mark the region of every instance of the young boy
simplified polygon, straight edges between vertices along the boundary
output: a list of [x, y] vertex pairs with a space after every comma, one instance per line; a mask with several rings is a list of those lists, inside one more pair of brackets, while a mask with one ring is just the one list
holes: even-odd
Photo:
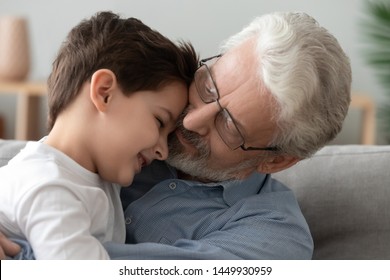
[[177, 119], [187, 104], [187, 91], [197, 67], [197, 56], [192, 46], [186, 42], [178, 46], [134, 18], [123, 19], [110, 12], [101, 12], [73, 28], [60, 49], [48, 81], [49, 124], [50, 134], [38, 142], [31, 142], [6, 166], [0, 169], [0, 231], [11, 237], [27, 240], [31, 245], [36, 259], [109, 259], [101, 243], [108, 241], [125, 242], [124, 218], [119, 195], [119, 185], [125, 186], [131, 183], [135, 174], [154, 159], [164, 160], [167, 156], [167, 135], [174, 130]]

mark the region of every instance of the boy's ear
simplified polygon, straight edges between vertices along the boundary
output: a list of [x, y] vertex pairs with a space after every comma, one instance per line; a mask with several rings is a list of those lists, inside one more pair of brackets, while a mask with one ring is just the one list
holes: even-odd
[[260, 163], [257, 168], [257, 171], [261, 173], [269, 174], [284, 170], [296, 164], [296, 163], [301, 160], [298, 158], [286, 155], [279, 155], [271, 157], [263, 162]]
[[117, 87], [117, 82], [115, 74], [111, 70], [105, 69], [100, 69], [94, 73], [91, 78], [90, 89], [90, 98], [97, 110], [101, 112], [105, 112], [112, 98], [116, 91]]

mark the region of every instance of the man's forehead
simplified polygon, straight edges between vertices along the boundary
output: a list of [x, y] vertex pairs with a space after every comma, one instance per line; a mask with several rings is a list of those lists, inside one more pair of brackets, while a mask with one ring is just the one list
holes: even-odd
[[212, 75], [215, 80], [221, 96], [227, 95], [233, 92], [243, 84], [248, 82], [250, 80], [257, 80], [257, 65], [259, 64], [254, 61], [254, 56], [253, 45], [251, 41], [247, 41], [239, 46], [230, 50], [224, 54], [215, 63], [212, 68]]
[[257, 68], [258, 64], [255, 59], [256, 59], [255, 52], [256, 48], [255, 47], [255, 39], [248, 39], [239, 45], [228, 50], [222, 56], [218, 61], [222, 64], [224, 69], [233, 71], [234, 69], [241, 68]]

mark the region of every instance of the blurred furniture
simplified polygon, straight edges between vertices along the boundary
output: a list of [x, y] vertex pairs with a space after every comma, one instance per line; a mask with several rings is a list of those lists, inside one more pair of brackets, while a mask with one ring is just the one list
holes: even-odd
[[375, 119], [376, 112], [375, 105], [371, 97], [362, 93], [352, 93], [351, 108], [355, 108], [362, 111], [362, 119], [361, 140], [360, 144], [369, 145], [375, 145], [376, 123], [376, 117]]
[[20, 82], [0, 81], [0, 95], [5, 94], [12, 94], [17, 96], [15, 134], [15, 139], [20, 140], [36, 140], [40, 137], [39, 134], [38, 124], [39, 118], [39, 99], [46, 94], [47, 90], [46, 83], [42, 82], [36, 82], [26, 81]]
[[4, 138], [4, 133], [5, 129], [4, 124], [4, 118], [3, 120], [2, 116], [0, 116], [0, 139]]

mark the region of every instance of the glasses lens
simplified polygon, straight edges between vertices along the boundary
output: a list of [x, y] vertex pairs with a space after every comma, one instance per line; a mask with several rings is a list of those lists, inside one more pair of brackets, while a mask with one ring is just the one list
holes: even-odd
[[215, 84], [211, 76], [209, 69], [206, 65], [203, 65], [196, 71], [195, 76], [195, 83], [198, 93], [204, 103], [211, 103], [217, 100], [218, 98], [218, 92], [216, 88]]
[[244, 140], [241, 134], [238, 130], [231, 116], [227, 110], [223, 108], [218, 114], [215, 120], [215, 125], [218, 132], [220, 136], [225, 143], [228, 147], [234, 150], [241, 146], [244, 142]]

